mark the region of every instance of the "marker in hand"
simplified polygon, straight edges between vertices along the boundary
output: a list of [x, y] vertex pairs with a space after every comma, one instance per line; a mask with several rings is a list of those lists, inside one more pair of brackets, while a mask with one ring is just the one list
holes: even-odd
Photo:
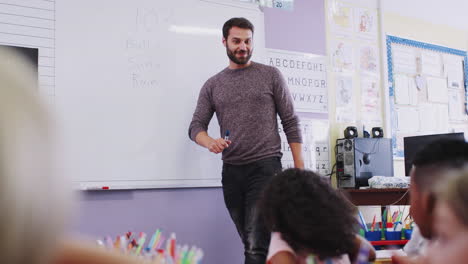
[[230, 132], [231, 131], [227, 130], [226, 131], [224, 138], [219, 137], [221, 138], [215, 139], [216, 140], [211, 139], [207, 147], [209, 151], [215, 153], [215, 154], [222, 153], [225, 148], [228, 148], [231, 143], [230, 139], [229, 141]]

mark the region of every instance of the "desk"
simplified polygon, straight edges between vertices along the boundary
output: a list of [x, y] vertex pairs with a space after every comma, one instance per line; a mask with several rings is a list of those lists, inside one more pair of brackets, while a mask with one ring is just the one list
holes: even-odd
[[392, 189], [340, 189], [340, 191], [344, 193], [353, 204], [357, 206], [366, 205], [379, 205], [383, 206], [388, 205], [409, 205], [409, 193], [407, 188], [394, 188]]

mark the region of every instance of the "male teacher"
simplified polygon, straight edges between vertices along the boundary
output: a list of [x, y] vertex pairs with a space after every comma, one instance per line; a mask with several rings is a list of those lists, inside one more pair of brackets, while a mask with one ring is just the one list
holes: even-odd
[[[229, 59], [229, 66], [206, 81], [200, 92], [196, 108], [189, 129], [190, 138], [203, 147], [216, 154], [222, 153], [223, 164], [222, 175], [222, 184], [225, 203], [244, 245], [245, 263], [265, 264], [270, 239], [270, 235], [259, 216], [255, 205], [263, 188], [273, 175], [282, 169], [281, 160], [281, 142], [278, 130], [277, 113], [280, 117], [294, 160], [295, 167], [303, 168], [304, 164], [301, 152], [301, 133], [293, 106], [293, 102], [283, 77], [276, 68], [250, 61], [253, 49], [253, 41], [254, 27], [251, 22], [244, 18], [233, 18], [224, 23], [222, 41]], [[209, 136], [206, 130], [215, 111], [220, 128], [221, 137], [215, 138]]]

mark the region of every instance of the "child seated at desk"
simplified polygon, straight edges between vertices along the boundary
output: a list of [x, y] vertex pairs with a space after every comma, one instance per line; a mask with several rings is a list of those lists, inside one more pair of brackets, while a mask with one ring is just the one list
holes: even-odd
[[64, 175], [60, 175], [54, 172], [52, 123], [44, 106], [38, 98], [37, 79], [32, 68], [27, 62], [4, 48], [0, 47], [0, 210], [2, 217], [0, 223], [1, 244], [0, 249], [0, 263], [13, 264], [122, 264], [142, 263], [139, 259], [104, 251], [86, 243], [72, 242], [65, 237], [67, 221], [71, 210], [72, 192], [71, 185]]
[[425, 255], [420, 256], [416, 258], [402, 257], [393, 257], [393, 263], [404, 264], [460, 264], [468, 262], [468, 170], [468, 166], [463, 169], [451, 171], [444, 178], [447, 182], [439, 182], [439, 185], [435, 192], [437, 199], [434, 210], [434, 222], [433, 224], [434, 238]]
[[358, 237], [354, 231], [357, 223], [353, 207], [346, 199], [319, 176], [311, 171], [295, 169], [288, 169], [274, 176], [263, 192], [263, 196], [259, 202], [260, 210], [268, 229], [273, 232], [270, 244], [267, 260], [267, 264], [301, 264], [306, 263], [308, 257], [315, 258], [318, 263], [333, 263], [338, 264], [351, 263], [349, 253], [352, 259], [356, 258], [357, 253], [362, 246], [366, 251], [375, 253], [371, 245]]

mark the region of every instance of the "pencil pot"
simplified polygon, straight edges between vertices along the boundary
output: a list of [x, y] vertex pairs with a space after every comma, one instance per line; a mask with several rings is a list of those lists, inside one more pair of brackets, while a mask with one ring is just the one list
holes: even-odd
[[386, 231], [385, 234], [386, 240], [401, 240], [401, 238], [402, 232], [400, 231]]
[[412, 233], [412, 229], [405, 229], [404, 231], [405, 239], [410, 240], [411, 238]]
[[368, 231], [366, 232], [365, 233], [365, 238], [369, 241], [380, 241], [381, 239], [381, 231]]

